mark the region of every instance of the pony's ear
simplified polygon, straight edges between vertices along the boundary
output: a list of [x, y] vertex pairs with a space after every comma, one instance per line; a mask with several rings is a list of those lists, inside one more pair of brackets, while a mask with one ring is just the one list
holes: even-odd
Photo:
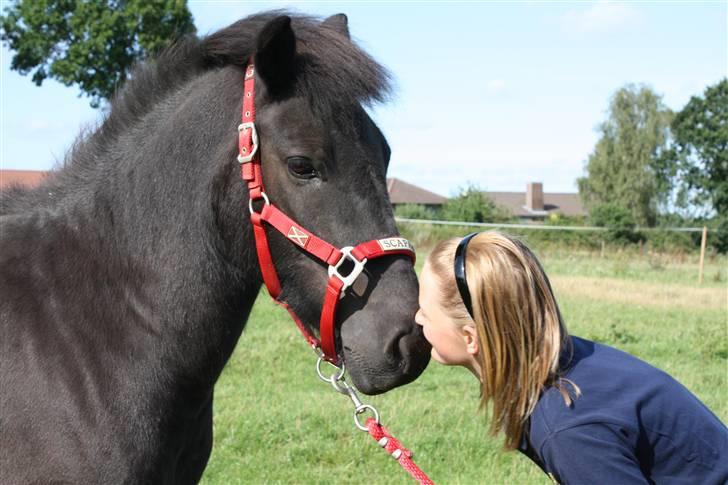
[[322, 26], [329, 28], [339, 33], [348, 39], [350, 39], [350, 34], [348, 28], [348, 19], [346, 15], [341, 13], [329, 17], [322, 22]]
[[271, 94], [276, 95], [287, 89], [292, 83], [294, 79], [294, 61], [296, 40], [295, 35], [291, 27], [291, 19], [287, 16], [279, 16], [267, 23], [263, 28], [258, 36], [257, 43], [257, 51], [255, 57], [256, 70]]

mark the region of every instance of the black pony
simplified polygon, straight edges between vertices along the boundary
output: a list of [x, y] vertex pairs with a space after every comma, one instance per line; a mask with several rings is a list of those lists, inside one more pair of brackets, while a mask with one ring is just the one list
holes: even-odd
[[[384, 177], [390, 152], [384, 137], [361, 106], [387, 93], [386, 72], [350, 41], [344, 15], [322, 21], [273, 13], [252, 16], [202, 39], [183, 39], [152, 62], [139, 66], [113, 102], [110, 113], [96, 131], [80, 138], [66, 157], [64, 165], [35, 190], [7, 190], [0, 199], [0, 483], [187, 483], [199, 480], [211, 452], [213, 388], [242, 331], [262, 283], [247, 206], [248, 195], [236, 160], [244, 66], [252, 55], [256, 65], [256, 102], [264, 178], [271, 201], [308, 229], [338, 247], [397, 234]], [[413, 318], [417, 305], [417, 278], [407, 257], [387, 257], [368, 264], [369, 287], [362, 297], [346, 296], [339, 307], [337, 340], [353, 382], [365, 393], [379, 393], [414, 380], [426, 367], [430, 350]], [[271, 249], [286, 299], [306, 324], [316, 332], [327, 278], [325, 268], [275, 231], [269, 231]]]

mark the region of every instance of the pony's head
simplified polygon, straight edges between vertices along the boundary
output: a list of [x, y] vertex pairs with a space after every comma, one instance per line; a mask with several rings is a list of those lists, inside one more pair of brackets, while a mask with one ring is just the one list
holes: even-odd
[[[260, 26], [251, 33], [251, 19], [245, 19], [204, 39], [204, 50], [215, 63], [245, 67], [251, 54], [255, 64], [255, 109], [263, 177], [267, 195], [273, 203], [306, 229], [339, 248], [398, 234], [386, 186], [386, 173], [391, 151], [383, 135], [362, 106], [370, 102], [385, 99], [388, 87], [387, 73], [350, 40], [345, 16], [339, 15], [318, 23], [310, 18], [268, 14], [254, 19]], [[370, 261], [357, 292], [349, 293], [340, 302], [337, 317], [337, 347], [355, 384], [365, 393], [379, 393], [411, 381], [421, 374], [429, 360], [429, 347], [414, 319], [418, 304], [417, 280], [410, 260], [402, 256], [392, 256]], [[317, 330], [328, 277], [326, 267], [275, 231], [268, 230], [271, 252], [282, 286], [282, 297], [311, 329]], [[236, 202], [241, 210], [234, 216], [247, 219], [247, 198]], [[253, 34], [253, 52], [234, 48], [250, 42]], [[243, 73], [240, 69], [239, 87], [241, 102]], [[236, 141], [235, 128], [231, 126], [231, 139]], [[239, 177], [238, 171], [229, 171], [231, 177]], [[228, 222], [242, 225], [242, 219]], [[231, 154], [230, 163], [237, 163]], [[231, 183], [243, 184], [239, 179]]]

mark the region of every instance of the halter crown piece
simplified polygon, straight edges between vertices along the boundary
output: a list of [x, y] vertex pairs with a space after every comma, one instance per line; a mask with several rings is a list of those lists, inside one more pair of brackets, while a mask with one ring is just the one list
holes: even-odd
[[[276, 303], [287, 309], [301, 332], [314, 349], [321, 351], [321, 357], [334, 364], [339, 363], [335, 339], [335, 319], [338, 302], [364, 269], [368, 260], [394, 255], [405, 255], [415, 262], [415, 252], [408, 240], [397, 237], [371, 240], [357, 245], [337, 248], [302, 227], [271, 203], [264, 189], [258, 136], [255, 125], [255, 68], [251, 59], [245, 71], [242, 113], [242, 121], [238, 128], [239, 135], [239, 151], [238, 160], [242, 167], [242, 179], [247, 182], [249, 193], [249, 210], [253, 227], [259, 264], [263, 279], [269, 293]], [[310, 333], [287, 303], [279, 299], [281, 287], [271, 255], [264, 223], [275, 229], [290, 241], [328, 266], [328, 283], [320, 319], [320, 342]], [[348, 259], [354, 265], [348, 274], [342, 274], [341, 267]], [[262, 200], [263, 205], [259, 213], [255, 210], [253, 204]]]

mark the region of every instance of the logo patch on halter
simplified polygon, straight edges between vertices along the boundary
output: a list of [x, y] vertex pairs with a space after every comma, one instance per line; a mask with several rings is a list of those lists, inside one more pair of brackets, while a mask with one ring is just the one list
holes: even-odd
[[309, 236], [305, 233], [294, 226], [291, 226], [288, 232], [287, 237], [294, 242], [300, 246], [304, 248], [309, 238]]
[[404, 238], [386, 238], [377, 240], [379, 245], [383, 251], [387, 251], [408, 250], [414, 252], [414, 248], [408, 240]]

